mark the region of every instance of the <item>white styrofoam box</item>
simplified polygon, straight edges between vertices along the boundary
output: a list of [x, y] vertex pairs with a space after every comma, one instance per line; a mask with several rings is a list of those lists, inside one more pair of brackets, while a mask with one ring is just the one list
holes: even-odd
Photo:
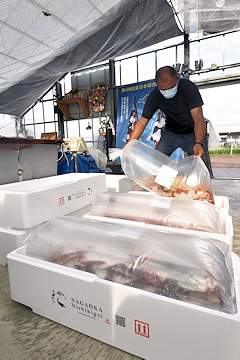
[[[18, 151], [0, 148], [0, 185], [10, 183], [17, 182], [19, 181], [19, 177], [17, 173], [18, 169], [19, 169], [18, 158]], [[19, 155], [20, 165], [24, 172], [22, 176], [22, 180], [27, 180], [32, 179], [31, 162], [31, 152], [29, 151], [24, 151], [24, 157], [25, 158], [21, 159], [22, 154], [20, 150]]]
[[7, 262], [7, 257], [6, 259], [7, 254], [23, 245], [24, 241], [30, 230], [31, 229], [22, 230], [8, 229], [0, 228], [0, 265], [6, 266]]
[[109, 192], [120, 192], [124, 193], [128, 192], [132, 190], [132, 181], [124, 175], [122, 175], [106, 174], [106, 186]]
[[[225, 209], [226, 213], [230, 212], [229, 211], [229, 199], [225, 196], [214, 196], [214, 202], [216, 206], [221, 208]], [[129, 191], [129, 193], [134, 194], [139, 194], [143, 195], [154, 196], [154, 194], [152, 192], [148, 191]], [[155, 196], [157, 196], [156, 194]]]
[[223, 208], [227, 210], [228, 212], [229, 210], [229, 199], [225, 196], [214, 196], [214, 202], [217, 207]]
[[101, 221], [115, 223], [121, 223], [126, 224], [132, 226], [149, 228], [150, 229], [156, 229], [164, 232], [182, 234], [191, 235], [195, 235], [199, 236], [204, 239], [209, 238], [225, 242], [229, 246], [231, 251], [233, 250], [233, 226], [232, 217], [226, 213], [224, 217], [226, 220], [226, 233], [222, 234], [209, 232], [199, 231], [195, 230], [178, 228], [159, 225], [145, 223], [136, 221], [119, 219], [106, 217], [97, 216], [86, 213], [83, 217], [84, 218]]
[[32, 227], [57, 216], [63, 216], [79, 209], [92, 203], [93, 196], [98, 192], [106, 189], [105, 174], [87, 173], [73, 173], [32, 180], [0, 186], [0, 227], [9, 228], [24, 229]]
[[131, 287], [100, 279], [95, 275], [26, 256], [26, 245], [8, 254], [8, 266], [11, 295], [12, 299], [31, 308], [37, 314], [82, 333], [147, 360], [200, 360], [204, 359], [213, 360], [239, 360], [240, 348], [240, 285], [239, 281], [240, 261], [237, 255], [232, 253], [234, 280], [236, 294], [237, 314], [229, 314], [162, 296]]
[[90, 209], [92, 205], [93, 204], [89, 204], [89, 205], [83, 207], [66, 215], [67, 216], [81, 217], [90, 211]]
[[57, 163], [59, 144], [55, 143], [57, 144], [51, 143], [53, 144], [38, 144], [34, 146], [31, 147], [31, 159], [32, 179], [42, 178], [44, 177], [57, 175]]
[[[25, 241], [29, 232], [33, 230], [35, 227], [27, 229], [15, 229], [7, 228], [9, 229], [1, 228], [0, 229], [0, 265], [6, 266], [7, 262], [7, 254], [16, 249], [24, 245], [24, 241]], [[91, 207], [91, 204], [88, 205], [83, 207], [77, 210], [66, 215], [66, 216], [70, 216], [81, 217], [89, 211]]]
[[[25, 240], [30, 231], [36, 227], [32, 227], [34, 228], [24, 229], [15, 229], [7, 228], [9, 229], [1, 228], [0, 229], [0, 265], [6, 266], [7, 262], [7, 254], [16, 249], [22, 246], [23, 246]], [[91, 204], [90, 204], [86, 206], [68, 214], [65, 216], [73, 216], [80, 217], [89, 212], [90, 208], [91, 208]]]
[[[48, 176], [52, 176], [57, 175], [57, 160], [59, 144], [39, 144], [25, 148], [19, 151], [14, 150], [10, 149], [0, 149], [0, 184], [6, 184], [16, 182], [20, 180], [29, 180]], [[20, 178], [17, 173], [19, 167], [24, 171]], [[9, 144], [16, 148], [16, 144]]]

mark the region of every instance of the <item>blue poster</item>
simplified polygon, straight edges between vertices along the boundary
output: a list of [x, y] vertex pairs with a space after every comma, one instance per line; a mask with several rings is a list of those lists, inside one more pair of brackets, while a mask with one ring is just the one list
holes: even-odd
[[[120, 87], [118, 91], [118, 104], [117, 121], [116, 144], [116, 148], [122, 148], [127, 142], [131, 135], [131, 133], [138, 120], [141, 118], [145, 102], [148, 96], [151, 92], [156, 86], [155, 80], [139, 83], [133, 84]], [[140, 138], [141, 141], [152, 147], [156, 147], [157, 142], [157, 135], [153, 136], [154, 128], [156, 131], [156, 123], [160, 121], [159, 116], [160, 111], [157, 111], [149, 122]]]
[[[116, 148], [122, 148], [127, 142], [130, 137], [135, 125], [142, 115], [143, 109], [148, 96], [156, 86], [156, 82], [152, 80], [144, 82], [128, 85], [120, 87], [118, 91], [118, 103], [117, 120], [116, 143]], [[161, 137], [161, 128], [165, 125], [166, 115], [160, 110], [158, 110], [149, 121], [144, 131], [139, 140], [151, 147], [156, 148]], [[178, 148], [173, 153], [171, 156], [174, 160], [178, 160], [182, 158], [182, 149]]]

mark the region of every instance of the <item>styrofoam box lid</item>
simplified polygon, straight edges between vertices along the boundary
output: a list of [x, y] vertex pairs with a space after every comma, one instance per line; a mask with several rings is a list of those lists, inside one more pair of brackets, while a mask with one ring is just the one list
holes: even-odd
[[98, 175], [98, 174], [75, 173], [66, 174], [36, 179], [26, 181], [18, 182], [2, 185], [0, 187], [0, 193], [16, 193], [23, 194], [21, 193], [27, 194], [35, 192], [39, 192], [47, 188], [51, 188], [55, 186], [63, 185], [68, 184], [75, 182], [79, 180]]
[[132, 181], [125, 175], [110, 174], [106, 174], [106, 186], [109, 192], [122, 192], [126, 193], [132, 190]]
[[128, 180], [129, 182], [133, 182], [125, 175], [115, 174], [106, 174], [106, 180], [113, 181], [111, 180], [115, 181]]
[[92, 203], [93, 196], [97, 193], [106, 189], [106, 183], [105, 174], [101, 173], [70, 173], [56, 176], [3, 185], [0, 186], [0, 213], [2, 214], [0, 218], [0, 227], [23, 229], [30, 228], [43, 222], [49, 220], [53, 217], [66, 215]]

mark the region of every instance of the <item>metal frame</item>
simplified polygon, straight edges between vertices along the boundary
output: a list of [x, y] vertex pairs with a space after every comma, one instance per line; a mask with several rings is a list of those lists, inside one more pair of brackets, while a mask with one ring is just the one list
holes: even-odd
[[[238, 30], [234, 30], [230, 31], [206, 36], [200, 39], [189, 40], [189, 35], [184, 32], [184, 41], [173, 45], [168, 46], [155, 50], [149, 51], [136, 55], [125, 56], [109, 60], [109, 74], [110, 84], [109, 88], [111, 108], [111, 118], [116, 128], [116, 115], [117, 109], [116, 90], [120, 87], [116, 85], [116, 79], [115, 64], [119, 62], [119, 68], [120, 86], [126, 84], [122, 84], [122, 75], [121, 62], [131, 58], [136, 58], [137, 81], [139, 81], [139, 71], [138, 62], [140, 56], [155, 53], [155, 70], [157, 70], [157, 54], [161, 51], [171, 48], [175, 48], [175, 61], [178, 62], [178, 47], [183, 45], [184, 49], [184, 77], [189, 79], [189, 75], [204, 73], [212, 71], [240, 66], [240, 63], [229, 64], [221, 66], [216, 69], [209, 69], [193, 70], [189, 69], [190, 60], [189, 47], [192, 42], [200, 42], [206, 39], [221, 36], [240, 31]], [[34, 117], [34, 106], [41, 101], [43, 109], [43, 119], [45, 119], [44, 112], [44, 101], [52, 101], [56, 111], [55, 100], [62, 96], [60, 80], [64, 78], [68, 73], [65, 73], [54, 86], [46, 91], [41, 98], [36, 101], [31, 107], [22, 114], [21, 119], [23, 128], [29, 126], [27, 125], [33, 126], [35, 131], [35, 125], [41, 125], [45, 126], [45, 121], [36, 123]], [[198, 87], [203, 88], [226, 85], [240, 82], [240, 74], [226, 77], [227, 78], [211, 79], [204, 81], [195, 81]], [[58, 118], [46, 123], [54, 123], [56, 130], [56, 126], [58, 123], [58, 134], [59, 138], [63, 138], [65, 136], [64, 131], [64, 124], [66, 121], [63, 117], [62, 112], [54, 111], [56, 117]], [[77, 70], [71, 73], [72, 74], [87, 70], [93, 70], [102, 65], [107, 65], [106, 61], [98, 64]], [[33, 111], [33, 123], [25, 124], [24, 116], [31, 110]], [[56, 95], [53, 99], [43, 100], [44, 96], [53, 88], [55, 88]], [[89, 119], [93, 126], [93, 117], [90, 115]], [[78, 120], [79, 135], [80, 133], [80, 120]], [[99, 142], [94, 140], [93, 129], [92, 131], [93, 138], [91, 142]], [[90, 80], [91, 78], [91, 72], [90, 74]]]

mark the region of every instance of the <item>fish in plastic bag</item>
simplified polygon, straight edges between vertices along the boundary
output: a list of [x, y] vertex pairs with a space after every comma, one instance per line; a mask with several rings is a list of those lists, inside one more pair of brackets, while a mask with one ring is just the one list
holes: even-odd
[[111, 150], [109, 157], [113, 159], [120, 156], [122, 168], [126, 176], [144, 188], [160, 196], [171, 197], [178, 199], [188, 199], [206, 201], [214, 204], [213, 190], [211, 184], [211, 178], [208, 170], [201, 158], [192, 156], [177, 161], [137, 140], [133, 140], [122, 149]]

